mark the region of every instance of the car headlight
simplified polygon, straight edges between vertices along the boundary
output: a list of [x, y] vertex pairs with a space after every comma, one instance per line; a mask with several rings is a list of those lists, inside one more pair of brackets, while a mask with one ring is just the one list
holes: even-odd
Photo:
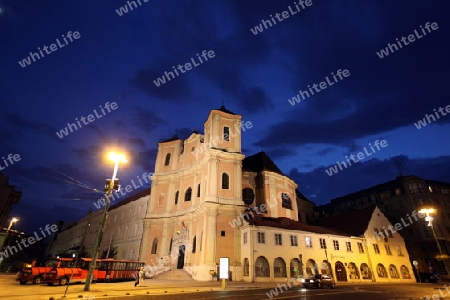
[[301, 279], [301, 282], [305, 282], [305, 279]]

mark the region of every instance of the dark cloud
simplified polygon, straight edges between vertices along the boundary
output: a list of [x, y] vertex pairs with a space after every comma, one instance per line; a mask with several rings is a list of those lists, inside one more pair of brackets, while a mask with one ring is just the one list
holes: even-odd
[[134, 125], [141, 130], [141, 131], [146, 132], [154, 131], [159, 125], [166, 124], [166, 122], [155, 114], [154, 111], [140, 107], [136, 107], [135, 109], [136, 111], [136, 115], [133, 120], [133, 125]]

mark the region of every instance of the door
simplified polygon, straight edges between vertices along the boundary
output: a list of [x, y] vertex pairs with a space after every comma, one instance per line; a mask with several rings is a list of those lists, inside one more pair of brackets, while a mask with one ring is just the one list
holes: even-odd
[[184, 265], [185, 249], [185, 245], [180, 245], [182, 246], [179, 246], [178, 258], [177, 265], [177, 269], [183, 269]]

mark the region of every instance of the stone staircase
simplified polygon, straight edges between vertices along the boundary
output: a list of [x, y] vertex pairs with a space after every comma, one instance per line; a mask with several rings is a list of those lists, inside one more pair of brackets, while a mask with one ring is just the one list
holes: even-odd
[[168, 271], [167, 271], [154, 276], [152, 279], [166, 280], [175, 281], [195, 281], [185, 270], [179, 269], [173, 269]]

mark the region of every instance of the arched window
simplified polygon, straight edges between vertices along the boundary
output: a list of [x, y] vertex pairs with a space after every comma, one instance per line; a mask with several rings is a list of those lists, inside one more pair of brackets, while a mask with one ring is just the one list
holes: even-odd
[[156, 238], [155, 237], [152, 244], [151, 253], [152, 254], [156, 254], [158, 245], [158, 239]]
[[376, 268], [378, 276], [378, 277], [382, 278], [386, 278], [388, 277], [387, 274], [386, 270], [383, 264], [378, 264]]
[[244, 276], [249, 276], [249, 262], [248, 258], [244, 258]]
[[222, 173], [222, 189], [229, 189], [229, 175], [226, 173]]
[[175, 196], [175, 206], [178, 202], [179, 194], [179, 191], [176, 191]]
[[169, 153], [167, 153], [165, 159], [164, 165], [167, 166], [168, 166], [170, 162], [171, 154]]
[[261, 256], [257, 258], [255, 264], [255, 275], [258, 277], [270, 277], [270, 267], [268, 262], [266, 258], [262, 256]]
[[193, 253], [197, 252], [196, 251], [196, 236], [193, 237], [192, 254]]
[[372, 279], [372, 274], [370, 270], [370, 269], [366, 263], [362, 263], [360, 267], [360, 271], [361, 273], [362, 279]]
[[201, 193], [201, 184], [199, 183], [197, 187], [197, 197], [200, 197]]
[[249, 188], [244, 188], [242, 191], [242, 198], [243, 202], [247, 205], [251, 205], [253, 203], [255, 195], [254, 194], [253, 189]]
[[279, 257], [274, 260], [274, 266], [273, 264], [274, 272], [274, 277], [286, 277], [286, 266], [285, 261], [281, 258]]
[[395, 265], [391, 264], [389, 267], [389, 273], [391, 278], [400, 278], [400, 277], [398, 273], [398, 271]]
[[225, 141], [229, 141], [229, 127], [224, 127], [223, 130], [223, 140]]
[[402, 278], [405, 279], [410, 279], [409, 269], [404, 265], [402, 265], [400, 270], [402, 275]]
[[185, 195], [185, 201], [191, 201], [192, 192], [192, 188], [190, 187], [186, 190]]
[[289, 209], [292, 209], [292, 203], [291, 199], [287, 193], [283, 193], [281, 194], [282, 202], [282, 207]]

